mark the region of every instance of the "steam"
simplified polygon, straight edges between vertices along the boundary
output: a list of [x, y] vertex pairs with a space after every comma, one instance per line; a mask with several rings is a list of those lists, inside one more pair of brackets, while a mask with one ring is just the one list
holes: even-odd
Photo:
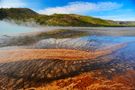
[[77, 29], [74, 27], [75, 28], [69, 27], [55, 27], [41, 26], [35, 23], [35, 26], [33, 23], [27, 22], [27, 26], [26, 24], [17, 24], [13, 21], [9, 21], [5, 20], [7, 21], [0, 21], [1, 30], [0, 37], [0, 50], [11, 49], [28, 48], [35, 49], [35, 48], [39, 49], [54, 48], [61, 48], [74, 49], [78, 49], [83, 50], [81, 49], [87, 50], [93, 48], [96, 42], [92, 43], [94, 42], [85, 41], [81, 40], [81, 37], [77, 38], [74, 39], [69, 37], [69, 38], [58, 39], [54, 38], [45, 38], [39, 37], [40, 32], [41, 33], [44, 33], [49, 31], [53, 31], [59, 29]]
[[[76, 42], [79, 42], [78, 40], [80, 39], [75, 39], [75, 40], [72, 40], [70, 37], [69, 39], [56, 39], [54, 38], [54, 39], [50, 37], [50, 39], [47, 38], [39, 37], [39, 34], [44, 33], [50, 31], [58, 30], [58, 29], [66, 29], [66, 28], [72, 29], [72, 27], [71, 28], [70, 27], [49, 27], [49, 26], [41, 26], [33, 22], [32, 24], [31, 22], [25, 22], [25, 23], [22, 23], [22, 22], [18, 24], [15, 22], [14, 21], [3, 20], [3, 21], [0, 21], [1, 30], [0, 32], [2, 33], [0, 33], [0, 48], [2, 51], [3, 49], [18, 49], [18, 48], [70, 48], [72, 44], [74, 47], [73, 47], [74, 49], [78, 47], [79, 48], [81, 45], [84, 46], [84, 45], [82, 45], [82, 43], [81, 42], [83, 42], [83, 41], [80, 41], [80, 43], [76, 43]], [[68, 41], [69, 44], [66, 43]], [[74, 44], [76, 43], [76, 45], [73, 45]], [[84, 42], [85, 44], [86, 42]]]
[[[105, 47], [108, 45], [113, 45], [111, 44], [130, 42], [135, 41], [135, 37], [134, 36], [135, 34], [133, 28], [124, 28], [124, 30], [122, 30], [119, 28], [115, 28], [117, 30], [114, 30], [114, 28], [103, 28], [78, 27], [55, 27], [45, 26], [41, 26], [33, 22], [28, 22], [24, 23], [22, 22], [18, 24], [13, 21], [9, 21], [5, 20], [4, 21], [0, 21], [0, 28], [1, 26], [0, 33], [0, 50], [11, 49], [25, 48], [36, 49], [41, 49], [56, 48], [60, 49], [60, 48], [83, 50], [95, 50], [100, 48]], [[66, 29], [78, 31], [85, 31], [90, 33], [90, 35], [85, 37], [80, 36], [75, 38], [69, 37], [59, 39], [57, 38], [53, 38], [50, 36], [48, 37], [44, 36], [40, 36], [40, 34], [43, 34], [49, 31], [55, 31], [60, 29]], [[67, 34], [72, 34], [70, 32], [66, 33]], [[63, 35], [63, 36], [65, 35], [61, 34], [59, 35]], [[117, 36], [113, 36], [113, 34], [115, 35]], [[59, 37], [58, 34], [57, 36]], [[128, 36], [123, 36], [126, 35]], [[129, 36], [131, 37], [128, 37]]]
[[12, 21], [8, 22], [10, 21], [0, 21], [0, 27], [1, 27], [0, 31], [0, 35], [11, 35], [11, 36], [15, 34], [25, 33], [34, 31], [37, 29], [31, 26], [32, 24], [30, 26], [30, 24], [27, 26], [26, 26], [23, 24], [19, 25], [15, 23]]

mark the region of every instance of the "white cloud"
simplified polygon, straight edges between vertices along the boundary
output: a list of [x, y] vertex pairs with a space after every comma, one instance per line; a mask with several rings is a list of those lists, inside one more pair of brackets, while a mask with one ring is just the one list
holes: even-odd
[[134, 15], [122, 14], [124, 15], [118, 14], [117, 15], [103, 16], [96, 16], [103, 19], [111, 20], [120, 21], [135, 21], [135, 16]]
[[25, 7], [26, 4], [20, 0], [0, 0], [0, 8], [7, 8], [20, 7]]
[[97, 3], [85, 2], [71, 2], [73, 3], [69, 3], [68, 5], [60, 7], [58, 6], [59, 7], [54, 7], [46, 8], [42, 10], [39, 11], [39, 13], [44, 14], [50, 15], [51, 14], [57, 13], [68, 14], [73, 13], [78, 14], [82, 14], [87, 13], [91, 11], [104, 11], [116, 9], [121, 7], [123, 5], [113, 2], [101, 2]]
[[96, 15], [93, 17], [98, 17], [104, 19], [112, 20], [119, 21], [135, 21], [135, 13], [133, 9], [121, 9], [119, 10], [119, 9], [112, 12], [114, 13], [101, 15]]

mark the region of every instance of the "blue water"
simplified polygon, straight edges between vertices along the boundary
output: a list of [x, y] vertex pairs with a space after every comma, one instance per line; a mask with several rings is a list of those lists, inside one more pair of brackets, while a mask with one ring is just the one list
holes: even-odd
[[124, 43], [128, 42], [126, 43], [130, 42], [134, 42], [135, 40], [135, 36], [102, 36], [92, 35], [90, 36], [82, 37], [82, 40], [91, 41], [95, 41], [103, 43], [113, 43], [111, 44], [120, 43]]
[[[79, 30], [84, 31], [85, 31], [90, 34], [89, 35], [77, 38], [73, 38], [67, 37], [70, 39], [68, 40], [64, 40], [65, 38], [58, 40], [60, 39], [50, 39], [52, 38], [48, 39], [42, 40], [44, 38], [39, 38], [38, 35], [33, 37], [30, 37], [29, 36], [29, 40], [33, 40], [37, 37], [39, 41], [35, 40], [35, 47], [42, 48], [47, 48], [51, 46], [51, 48], [55, 48], [57, 46], [59, 48], [68, 48], [83, 49], [87, 50], [86, 49], [92, 50], [95, 49], [99, 49], [103, 47], [105, 47], [111, 45], [122, 43], [135, 43], [135, 28], [101, 28], [103, 29], [97, 28], [93, 29], [89, 27], [84, 29], [80, 29], [78, 26], [78, 30], [76, 27], [75, 31]], [[19, 25], [7, 22], [1, 21], [0, 22], [0, 36], [5, 35], [11, 36], [14, 35], [19, 35], [17, 34], [32, 32], [37, 29], [37, 30], [41, 30], [35, 27], [31, 27]], [[8, 46], [24, 45], [26, 44], [22, 41], [25, 41], [26, 38], [26, 42], [27, 41], [27, 37], [25, 36], [24, 36], [19, 37], [8, 37], [0, 38], [0, 46]], [[73, 30], [75, 30], [71, 27], [68, 28]], [[31, 46], [31, 42], [29, 42]], [[68, 29], [66, 28], [65, 28], [66, 30]], [[22, 43], [24, 44], [19, 44]], [[34, 46], [33, 43], [32, 45]]]

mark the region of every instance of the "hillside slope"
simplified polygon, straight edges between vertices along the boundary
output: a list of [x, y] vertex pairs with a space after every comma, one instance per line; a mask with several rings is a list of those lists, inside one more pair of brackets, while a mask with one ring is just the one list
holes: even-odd
[[33, 21], [34, 21], [39, 24], [41, 25], [58, 26], [128, 26], [132, 25], [131, 26], [135, 25], [135, 24], [131, 24], [131, 22], [129, 23], [118, 22], [109, 20], [105, 20], [98, 18], [96, 18], [88, 16], [84, 16], [73, 14], [59, 14], [47, 15], [43, 15], [39, 14], [32, 10], [27, 8], [11, 8], [7, 9], [1, 8], [0, 11], [0, 20], [6, 19], [11, 20], [13, 20], [17, 22], [19, 21], [23, 22], [30, 21], [28, 22]]

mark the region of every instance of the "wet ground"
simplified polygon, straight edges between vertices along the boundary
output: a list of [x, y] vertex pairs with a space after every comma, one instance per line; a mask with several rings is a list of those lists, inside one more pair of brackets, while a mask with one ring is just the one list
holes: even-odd
[[[32, 50], [34, 49], [38, 50], [49, 49], [70, 49], [74, 50], [85, 51], [89, 53], [94, 53], [98, 51], [109, 52], [104, 54], [98, 55], [98, 57], [92, 58], [86, 58], [78, 60], [74, 59], [75, 60], [67, 60], [56, 58], [53, 60], [39, 58], [28, 60], [20, 59], [20, 58], [14, 61], [10, 60], [9, 62], [2, 62], [2, 58], [4, 57], [5, 59], [5, 56], [1, 54], [0, 56], [1, 60], [0, 67], [0, 81], [1, 89], [11, 89], [16, 90], [22, 88], [38, 87], [43, 84], [47, 84], [51, 82], [56, 80], [60, 80], [64, 78], [74, 77], [82, 73], [89, 72], [93, 72], [98, 70], [102, 76], [106, 77], [110, 81], [114, 76], [119, 75], [121, 75], [131, 70], [135, 71], [135, 28], [73, 28], [75, 29], [70, 28], [67, 31], [67, 27], [65, 31], [64, 29], [45, 32], [31, 33], [20, 35], [15, 36], [7, 35], [1, 35], [0, 40], [0, 53], [5, 52], [10, 50], [12, 51], [16, 50], [20, 50], [20, 55], [22, 49]], [[7, 55], [7, 59], [11, 57], [12, 53], [9, 55]], [[132, 87], [133, 90], [135, 89], [135, 87]], [[53, 57], [53, 55], [50, 56]]]

